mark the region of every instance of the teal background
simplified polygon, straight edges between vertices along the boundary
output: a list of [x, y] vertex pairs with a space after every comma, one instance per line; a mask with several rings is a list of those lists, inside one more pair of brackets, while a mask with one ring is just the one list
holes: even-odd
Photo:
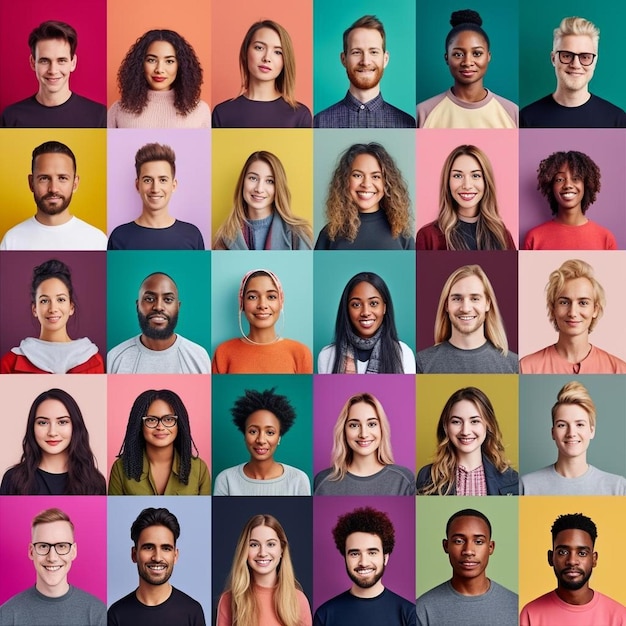
[[201, 345], [210, 353], [211, 287], [211, 259], [209, 251], [108, 251], [107, 256], [107, 350], [126, 340], [141, 333], [137, 318], [136, 303], [140, 286], [145, 277], [154, 272], [163, 272], [169, 275], [177, 285], [181, 304], [178, 323], [175, 331], [187, 339]]
[[[304, 343], [310, 348], [312, 343], [313, 310], [311, 304], [313, 277], [313, 252], [301, 251], [296, 254], [291, 251], [227, 251], [213, 251], [213, 270], [211, 296], [212, 302], [212, 310], [213, 348], [231, 338], [241, 336], [238, 324], [238, 298], [241, 281], [245, 274], [254, 269], [267, 269], [275, 273], [281, 282], [284, 293], [284, 310], [275, 327], [278, 335]], [[242, 312], [242, 328], [247, 334], [249, 327], [248, 322]]]
[[415, 105], [414, 98], [416, 58], [415, 53], [415, 2], [408, 0], [396, 0], [387, 3], [376, 0], [368, 0], [350, 3], [340, 2], [333, 0], [314, 0], [313, 33], [314, 52], [313, 57], [314, 112], [315, 114], [343, 99], [349, 86], [349, 81], [339, 56], [343, 49], [343, 32], [358, 19], [365, 15], [374, 15], [382, 21], [386, 35], [386, 47], [389, 54], [389, 62], [380, 83], [381, 92], [385, 101], [401, 109], [415, 117]]
[[487, 576], [501, 585], [516, 593], [518, 589], [518, 497], [478, 497], [474, 496], [460, 497], [445, 497], [417, 496], [416, 501], [416, 583], [417, 597], [434, 587], [451, 578], [452, 572], [448, 556], [443, 550], [442, 541], [446, 536], [445, 531], [447, 521], [451, 515], [460, 510], [470, 508], [480, 511], [489, 519], [492, 527], [492, 539], [495, 543], [495, 549], [489, 560]]
[[619, 2], [599, 2], [595, 3], [578, 0], [573, 0], [565, 4], [545, 2], [545, 0], [529, 0], [522, 3], [519, 16], [519, 39], [521, 44], [520, 83], [520, 106], [524, 106], [554, 91], [556, 87], [556, 81], [554, 69], [550, 61], [550, 54], [552, 47], [553, 31], [565, 16], [581, 16], [593, 22], [600, 30], [600, 40], [594, 76], [589, 84], [590, 91], [622, 108], [626, 107], [626, 91], [623, 78], [624, 25], [626, 21], [626, 4]]
[[596, 433], [587, 450], [587, 462], [601, 470], [626, 476], [626, 421], [624, 417], [626, 410], [626, 390], [624, 386], [624, 377], [617, 375], [579, 375], [575, 377], [563, 375], [524, 375], [519, 377], [519, 396], [520, 400], [519, 431], [520, 474], [536, 471], [556, 462], [558, 451], [551, 435], [551, 408], [555, 404], [559, 390], [568, 382], [575, 379], [586, 387], [596, 407]]
[[245, 445], [244, 436], [234, 424], [230, 411], [236, 399], [244, 394], [247, 388], [261, 391], [275, 387], [275, 393], [287, 396], [296, 413], [296, 418], [290, 430], [283, 436], [275, 454], [275, 460], [301, 469], [312, 479], [313, 474], [312, 425], [312, 405], [313, 401], [312, 386], [312, 375], [249, 375], [213, 375], [212, 396], [212, 470], [211, 475], [214, 482], [218, 473], [227, 468], [249, 461], [249, 453]]
[[338, 305], [345, 285], [357, 273], [367, 271], [376, 273], [386, 282], [394, 304], [395, 320], [399, 338], [415, 352], [415, 257], [413, 252], [401, 251], [335, 251], [331, 252], [321, 251], [314, 254], [314, 360], [316, 365], [318, 355], [322, 348], [332, 342]]
[[314, 132], [314, 218], [313, 227], [315, 240], [326, 222], [325, 213], [325, 206], [329, 184], [343, 152], [353, 144], [362, 143], [378, 142], [384, 147], [394, 160], [400, 170], [407, 185], [411, 200], [411, 213], [413, 217], [413, 233], [415, 233], [415, 174], [416, 170], [415, 159], [415, 131], [411, 129], [343, 129], [333, 130], [321, 129]]
[[[474, 0], [469, 7], [479, 13], [483, 21], [482, 27], [490, 39], [491, 61], [484, 79], [484, 84], [489, 90], [514, 102], [518, 102], [518, 74], [519, 58], [518, 35], [518, 0], [507, 2], [499, 0]], [[451, 29], [450, 16], [453, 11], [464, 9], [465, 5], [457, 0], [440, 0], [432, 3], [420, 2], [417, 18], [419, 33], [416, 45], [418, 63], [416, 91], [418, 103], [445, 91], [453, 85], [453, 80], [444, 58], [446, 37]], [[528, 66], [524, 57], [523, 66]]]

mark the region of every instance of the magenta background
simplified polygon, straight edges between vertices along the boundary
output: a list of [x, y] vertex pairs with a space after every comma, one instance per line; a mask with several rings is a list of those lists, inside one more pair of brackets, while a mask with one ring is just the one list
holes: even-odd
[[330, 460], [333, 441], [333, 429], [340, 411], [350, 396], [360, 393], [367, 392], [375, 396], [382, 404], [391, 426], [391, 437], [395, 463], [406, 466], [415, 471], [415, 379], [414, 375], [343, 375], [314, 375], [314, 426], [313, 430], [314, 444], [314, 472], [316, 473], [331, 466]]
[[202, 233], [206, 248], [210, 245], [211, 221], [210, 215], [211, 197], [211, 135], [209, 130], [169, 129], [109, 129], [107, 133], [107, 231], [109, 235], [115, 226], [135, 220], [141, 213], [142, 205], [141, 199], [135, 187], [136, 175], [134, 161], [137, 150], [147, 143], [157, 142], [171, 146], [176, 154], [176, 177], [178, 185], [171, 198], [169, 208], [173, 217], [196, 225]]
[[138, 395], [149, 389], [170, 389], [180, 396], [189, 414], [191, 433], [199, 452], [200, 457], [211, 469], [211, 383], [209, 375], [192, 374], [183, 376], [177, 375], [158, 375], [138, 374], [133, 376], [119, 375], [108, 375], [108, 423], [107, 436], [108, 444], [107, 467], [107, 482], [111, 467], [122, 445], [131, 408]]
[[443, 165], [449, 153], [459, 145], [472, 144], [480, 148], [488, 157], [494, 172], [499, 212], [515, 242], [518, 238], [518, 129], [419, 129], [416, 136], [416, 225], [418, 230], [424, 225], [437, 219], [439, 208], [440, 178]]
[[0, 300], [8, 305], [2, 308], [2, 331], [0, 335], [0, 353], [4, 354], [26, 337], [39, 337], [40, 325], [37, 319], [32, 315], [30, 291], [33, 268], [49, 259], [58, 259], [67, 264], [72, 272], [72, 281], [78, 306], [67, 324], [68, 333], [72, 339], [87, 337], [98, 346], [101, 355], [105, 360], [106, 354], [106, 253], [97, 251], [4, 251], [0, 256]]
[[89, 593], [93, 594], [106, 603], [107, 554], [106, 549], [106, 496], [2, 496], [1, 505], [4, 513], [0, 517], [0, 547], [3, 557], [3, 574], [0, 589], [0, 605], [15, 594], [35, 585], [36, 575], [33, 563], [28, 556], [28, 547], [31, 540], [31, 519], [45, 509], [56, 507], [67, 513], [75, 527], [75, 541], [77, 545], [77, 557], [73, 562], [68, 577], [70, 583]]
[[537, 189], [537, 170], [542, 159], [557, 151], [577, 150], [586, 154], [597, 164], [601, 172], [601, 189], [595, 201], [588, 209], [587, 217], [612, 231], [616, 239], [619, 249], [626, 249], [626, 184], [624, 174], [626, 170], [626, 145], [623, 134], [612, 129], [577, 129], [573, 132], [569, 129], [525, 129], [520, 133], [519, 148], [519, 199], [520, 213], [519, 226], [521, 247], [527, 230], [551, 219], [552, 215], [548, 202]]
[[0, 83], [0, 111], [10, 104], [33, 95], [38, 91], [38, 82], [29, 62], [30, 50], [28, 46], [28, 37], [31, 31], [43, 21], [54, 19], [68, 23], [77, 31], [78, 41], [76, 52], [78, 60], [76, 70], [72, 73], [69, 81], [70, 89], [80, 95], [102, 103], [106, 103], [106, 0], [69, 0], [59, 3], [52, 3], [48, 0], [29, 0], [25, 2], [11, 2], [3, 0], [0, 4], [0, 22], [3, 26], [0, 41], [0, 56], [4, 61], [2, 67], [2, 79]]
[[517, 287], [518, 283], [517, 270], [517, 253], [513, 251], [417, 251], [417, 299], [416, 306], [417, 318], [416, 351], [422, 350], [434, 344], [434, 325], [438, 302], [444, 285], [449, 275], [462, 266], [469, 264], [477, 264], [481, 266], [492, 284], [504, 323], [510, 351], [518, 352]]
[[558, 333], [549, 321], [547, 314], [545, 288], [551, 272], [557, 269], [567, 259], [581, 259], [591, 264], [594, 270], [594, 275], [604, 289], [606, 297], [606, 304], [603, 316], [599, 320], [590, 335], [590, 342], [626, 361], [626, 336], [624, 329], [623, 316], [626, 309], [626, 296], [623, 273], [616, 269], [626, 267], [626, 251], [521, 251], [519, 257], [519, 342], [520, 358], [554, 343], [558, 340]]
[[412, 602], [415, 595], [415, 499], [395, 496], [372, 496], [360, 497], [313, 497], [313, 543], [315, 547], [313, 563], [314, 582], [311, 603], [313, 612], [324, 602], [350, 588], [352, 583], [346, 572], [344, 558], [336, 548], [332, 535], [332, 529], [336, 524], [338, 517], [359, 507], [368, 506], [387, 513], [395, 528], [395, 547], [390, 556], [382, 581], [384, 586]]

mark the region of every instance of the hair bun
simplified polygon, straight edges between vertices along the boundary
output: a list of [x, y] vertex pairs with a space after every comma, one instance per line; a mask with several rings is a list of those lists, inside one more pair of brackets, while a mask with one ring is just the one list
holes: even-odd
[[35, 267], [33, 271], [33, 280], [42, 277], [48, 277], [58, 275], [64, 275], [69, 280], [71, 280], [71, 269], [63, 262], [56, 259], [51, 259]]
[[483, 21], [478, 12], [470, 9], [461, 10], [455, 11], [451, 14], [450, 23], [453, 28], [462, 24], [475, 24], [479, 26], [482, 26]]

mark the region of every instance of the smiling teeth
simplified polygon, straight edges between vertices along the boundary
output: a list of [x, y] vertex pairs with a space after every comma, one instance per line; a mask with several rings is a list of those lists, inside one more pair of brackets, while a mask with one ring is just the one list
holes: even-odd
[[62, 568], [61, 567], [60, 565], [56, 566], [44, 566], [44, 568], [48, 571], [57, 571]]

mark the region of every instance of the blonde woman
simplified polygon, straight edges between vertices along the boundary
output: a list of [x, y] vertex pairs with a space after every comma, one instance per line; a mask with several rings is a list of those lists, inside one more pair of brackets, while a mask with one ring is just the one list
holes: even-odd
[[442, 168], [440, 182], [439, 214], [436, 220], [422, 227], [417, 234], [415, 247], [419, 250], [515, 250], [515, 243], [499, 214], [494, 176], [491, 164], [486, 154], [479, 148], [473, 145], [459, 145], [449, 154]]
[[281, 523], [273, 515], [259, 514], [250, 518], [240, 534], [225, 589], [219, 600], [217, 611], [217, 626], [312, 626], [312, 618], [309, 603], [295, 577], [287, 537]]
[[349, 398], [338, 416], [333, 433], [333, 446], [331, 456], [332, 467], [324, 470], [316, 475], [314, 485], [314, 495], [415, 495], [414, 475], [411, 469], [394, 464], [389, 421], [381, 404], [376, 397], [368, 393], [360, 393]]
[[218, 229], [213, 240], [213, 250], [310, 250], [312, 246], [312, 228], [308, 221], [293, 214], [291, 208], [291, 197], [284, 168], [279, 158], [271, 152], [261, 150], [250, 154], [241, 171], [236, 186], [231, 210], [226, 220]]

